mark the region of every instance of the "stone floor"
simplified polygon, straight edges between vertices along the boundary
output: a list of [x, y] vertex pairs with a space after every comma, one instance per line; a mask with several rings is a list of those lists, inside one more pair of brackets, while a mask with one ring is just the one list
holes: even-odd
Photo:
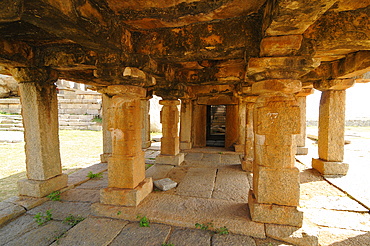
[[[195, 149], [187, 153], [183, 165], [174, 167], [169, 165], [154, 165], [147, 170], [147, 176], [151, 176], [155, 180], [168, 177], [177, 182], [179, 186], [168, 191], [155, 190], [136, 208], [108, 206], [99, 204], [99, 190], [107, 186], [107, 164], [100, 163], [78, 171], [69, 175], [69, 187], [61, 194], [61, 201], [51, 201], [47, 198], [41, 199], [30, 199], [15, 197], [0, 203], [0, 240], [0, 245], [164, 245], [251, 245], [264, 246], [287, 245], [357, 245], [370, 245], [370, 219], [369, 208], [362, 202], [345, 193], [320, 176], [306, 161], [295, 163], [301, 172], [301, 201], [300, 208], [305, 214], [304, 224], [301, 229], [285, 226], [257, 223], [250, 220], [247, 204], [247, 193], [251, 185], [251, 174], [241, 170], [238, 154], [221, 149]], [[53, 219], [40, 226], [36, 222], [34, 216], [38, 214], [45, 215], [49, 209]], [[158, 143], [146, 151], [146, 162], [150, 163], [158, 153]], [[87, 218], [76, 225], [70, 225], [62, 221], [71, 216]], [[103, 177], [99, 179], [90, 179], [85, 176], [90, 172], [103, 172]], [[150, 227], [140, 227], [138, 221], [145, 215], [150, 221]], [[231, 234], [223, 235], [213, 232], [226, 227]], [[207, 231], [194, 228], [196, 223], [209, 227]], [[362, 189], [369, 188], [367, 180], [358, 187]]]

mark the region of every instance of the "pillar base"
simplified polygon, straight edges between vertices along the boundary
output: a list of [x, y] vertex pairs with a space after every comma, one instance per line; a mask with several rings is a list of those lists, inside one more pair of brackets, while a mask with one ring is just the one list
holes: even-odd
[[192, 148], [192, 143], [190, 142], [180, 142], [180, 149], [183, 150], [187, 150]]
[[103, 153], [105, 154], [101, 154], [100, 157], [101, 163], [108, 163], [108, 160], [110, 156], [111, 158], [111, 153]]
[[17, 186], [18, 184], [18, 189], [19, 195], [29, 196], [34, 197], [44, 197], [55, 191], [59, 190], [67, 186], [68, 180], [68, 175], [64, 174], [62, 174], [55, 177], [45, 180], [40, 181], [38, 180], [33, 180], [27, 179], [19, 180]]
[[245, 145], [240, 144], [238, 145], [234, 145], [234, 148], [235, 152], [244, 152], [245, 146]]
[[142, 144], [142, 149], [146, 149], [150, 147], [151, 145], [151, 141], [143, 141]]
[[308, 153], [308, 148], [304, 147], [297, 147], [296, 151], [296, 155], [307, 155]]
[[246, 159], [242, 158], [241, 159], [241, 165], [243, 170], [246, 171], [252, 172], [253, 168], [253, 159], [249, 158]]
[[319, 159], [314, 159], [313, 157], [312, 162], [312, 167], [324, 175], [346, 175], [348, 171], [349, 167], [349, 164], [341, 162], [331, 162]]
[[145, 197], [151, 193], [153, 189], [153, 183], [151, 177], [143, 180], [138, 186], [133, 189], [115, 188], [111, 187], [105, 188], [100, 190], [100, 202], [103, 204], [115, 205], [126, 206], [136, 207]]
[[288, 225], [292, 226], [301, 227], [303, 219], [303, 212], [297, 210], [297, 207], [293, 206], [285, 206], [281, 205], [269, 204], [258, 203], [255, 198], [252, 190], [249, 190], [248, 203], [252, 220], [258, 222], [275, 224]]
[[184, 153], [180, 153], [174, 156], [158, 155], [155, 162], [157, 164], [165, 164], [176, 165], [180, 165], [184, 160]]

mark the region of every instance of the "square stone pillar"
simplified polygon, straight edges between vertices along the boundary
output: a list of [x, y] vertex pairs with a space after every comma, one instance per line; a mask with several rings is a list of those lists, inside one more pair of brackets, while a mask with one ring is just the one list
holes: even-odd
[[346, 79], [340, 80], [323, 81], [314, 87], [322, 91], [320, 103], [319, 116], [318, 149], [319, 159], [312, 159], [312, 167], [314, 168], [324, 175], [346, 175], [349, 168], [348, 163], [343, 163], [344, 155], [344, 143], [345, 121], [345, 101], [346, 89], [354, 85], [354, 80], [350, 79]]
[[197, 148], [206, 147], [206, 138], [207, 110], [207, 106], [205, 105], [198, 104], [196, 100], [194, 102], [193, 100], [193, 105], [192, 130], [192, 137], [193, 147]]
[[111, 103], [109, 110], [109, 130], [111, 131], [112, 143], [112, 154], [108, 161], [108, 187], [100, 191], [100, 203], [107, 204], [129, 206], [137, 206], [152, 190], [153, 186], [151, 178], [145, 179], [145, 166], [144, 153], [142, 150], [141, 132], [142, 128], [141, 122], [142, 118], [141, 107], [141, 98], [146, 97], [146, 90], [140, 87], [125, 85], [115, 85], [106, 87], [106, 93], [112, 96]]
[[243, 170], [252, 172], [253, 167], [254, 155], [254, 140], [253, 119], [254, 105], [257, 98], [257, 96], [247, 96], [243, 98], [243, 100], [246, 104], [245, 111], [246, 109], [245, 126], [245, 139], [244, 152], [244, 156], [241, 162], [242, 168]]
[[246, 132], [245, 127], [246, 129], [246, 102], [240, 98], [239, 100], [238, 111], [238, 118], [237, 116], [238, 122], [237, 124], [238, 128], [238, 136], [236, 144], [234, 146], [235, 152], [244, 152], [245, 148], [245, 142], [246, 138], [245, 136]]
[[180, 100], [161, 100], [159, 104], [163, 105], [161, 112], [162, 133], [161, 144], [161, 153], [156, 158], [156, 164], [163, 164], [180, 165], [184, 160], [184, 154], [180, 152], [180, 145], [178, 133], [179, 111], [177, 106], [180, 104]]
[[299, 181], [299, 171], [295, 166], [295, 160], [296, 146], [295, 137], [300, 131], [300, 109], [293, 94], [301, 89], [301, 83], [297, 80], [282, 79], [276, 80], [272, 79], [255, 83], [252, 87], [252, 92], [259, 95], [254, 108], [254, 145], [253, 188], [249, 195], [249, 204], [252, 220], [265, 223], [270, 223], [297, 226], [302, 226], [303, 213], [297, 210], [299, 203], [300, 190]]
[[13, 75], [19, 82], [24, 130], [26, 160], [27, 172], [27, 179], [18, 181], [18, 189], [20, 195], [36, 197], [43, 197], [54, 191], [59, 190], [67, 186], [67, 175], [62, 173], [59, 145], [58, 124], [58, 107], [56, 87], [54, 83], [57, 79], [55, 72], [40, 68], [17, 68], [12, 71]]
[[103, 154], [100, 155], [101, 160], [102, 164], [108, 162], [108, 158], [111, 156], [112, 152], [112, 142], [111, 133], [110, 133], [108, 124], [110, 119], [109, 110], [111, 103], [112, 98], [108, 95], [104, 93], [102, 93], [102, 125], [103, 145]]
[[301, 121], [300, 128], [301, 126], [300, 132], [301, 133], [296, 136], [297, 146], [297, 150], [296, 154], [299, 155], [307, 155], [308, 153], [308, 148], [305, 147], [306, 139], [306, 97], [314, 92], [312, 88], [307, 88], [303, 89], [297, 94], [296, 95], [297, 102], [300, 108], [300, 123]]
[[182, 99], [181, 101], [180, 122], [180, 149], [183, 150], [191, 149], [192, 147], [192, 141], [191, 137], [192, 127], [192, 101], [188, 99]]
[[150, 116], [149, 112], [150, 108], [150, 103], [149, 98], [145, 98], [141, 100], [141, 104], [142, 120], [142, 134], [141, 132], [142, 140], [142, 149], [145, 149], [150, 147], [151, 146], [150, 133]]

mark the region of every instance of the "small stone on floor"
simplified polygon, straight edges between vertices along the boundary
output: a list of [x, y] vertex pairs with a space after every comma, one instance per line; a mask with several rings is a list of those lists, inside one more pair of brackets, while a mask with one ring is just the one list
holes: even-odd
[[165, 191], [169, 190], [177, 186], [177, 183], [174, 181], [168, 178], [163, 179], [159, 180], [153, 182], [156, 188], [161, 189], [159, 190]]

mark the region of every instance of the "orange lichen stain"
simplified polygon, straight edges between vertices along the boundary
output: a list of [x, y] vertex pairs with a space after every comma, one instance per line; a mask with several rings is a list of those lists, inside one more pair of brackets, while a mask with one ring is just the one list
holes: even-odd
[[90, 19], [94, 19], [98, 20], [100, 24], [105, 25], [107, 25], [102, 16], [87, 0], [84, 4], [78, 7], [77, 8], [82, 16], [87, 18]]
[[73, 2], [70, 0], [48, 0], [47, 2], [54, 7], [63, 13], [68, 16], [72, 16], [73, 14]]
[[208, 46], [213, 46], [219, 44], [223, 43], [222, 42], [222, 37], [214, 34], [212, 35], [211, 35], [207, 37], [201, 37], [201, 40]]
[[178, 34], [183, 32], [183, 29], [179, 28], [175, 28], [171, 30], [173, 32]]

